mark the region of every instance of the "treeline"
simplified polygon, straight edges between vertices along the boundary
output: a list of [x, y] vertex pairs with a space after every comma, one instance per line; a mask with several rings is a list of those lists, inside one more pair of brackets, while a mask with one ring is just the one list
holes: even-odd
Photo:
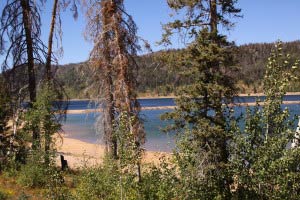
[[[262, 92], [262, 82], [264, 75], [264, 67], [268, 61], [268, 58], [271, 52], [274, 47], [274, 43], [258, 43], [254, 44], [241, 45], [237, 48], [236, 55], [236, 59], [238, 60], [238, 64], [240, 68], [240, 71], [238, 75], [238, 79], [240, 80], [240, 85], [241, 92]], [[300, 52], [300, 41], [295, 41], [291, 42], [282, 42], [282, 52], [285, 54], [289, 54], [292, 61], [294, 61], [299, 58]], [[291, 84], [288, 90], [292, 92], [300, 91], [299, 82], [295, 82]]]
[[[171, 50], [167, 51], [164, 51], [152, 53], [136, 57], [139, 68], [137, 79], [138, 84], [137, 87], [138, 93], [142, 96], [152, 95], [155, 96], [164, 96], [172, 94], [175, 95], [178, 87], [188, 84], [191, 80], [181, 75], [180, 68], [175, 68], [162, 62], [161, 56], [165, 54], [171, 54], [178, 51], [185, 51], [183, 50]], [[252, 44], [248, 44], [235, 47], [234, 56], [237, 62], [238, 71], [234, 74], [238, 80], [237, 86], [241, 93], [253, 93], [262, 92], [262, 82], [264, 75], [264, 67], [271, 52], [274, 47], [274, 43], [256, 43]], [[92, 72], [88, 66], [88, 62], [84, 62], [82, 63], [75, 63], [58, 66], [57, 71], [57, 78], [62, 82], [65, 89], [71, 98], [91, 98], [94, 92], [90, 90], [90, 79], [88, 78]], [[292, 60], [296, 60], [300, 54], [300, 41], [295, 41], [291, 42], [282, 42], [283, 53], [289, 54]], [[292, 92], [300, 91], [300, 86], [298, 82], [293, 82], [287, 91]]]

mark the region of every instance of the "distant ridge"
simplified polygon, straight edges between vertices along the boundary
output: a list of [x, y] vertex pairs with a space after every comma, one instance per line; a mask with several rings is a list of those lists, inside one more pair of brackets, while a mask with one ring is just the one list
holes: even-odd
[[[137, 62], [139, 66], [138, 77], [137, 92], [142, 96], [161, 96], [176, 95], [177, 87], [188, 84], [191, 80], [182, 78], [180, 75], [180, 69], [175, 69], [158, 61], [158, 58], [164, 54], [171, 54], [180, 51], [184, 51], [184, 49], [179, 50], [172, 50], [160, 51], [148, 54], [142, 55], [137, 58]], [[250, 44], [241, 45], [236, 47], [235, 57], [238, 62], [237, 66], [240, 71], [233, 75], [238, 79], [238, 83], [237, 87], [240, 89], [240, 93], [257, 93], [262, 91], [262, 79], [264, 75], [264, 67], [273, 47], [274, 49], [274, 43], [252, 43]], [[56, 78], [60, 81], [71, 98], [78, 98], [76, 99], [89, 98], [95, 95], [91, 89], [92, 75], [92, 71], [88, 66], [88, 62], [82, 62], [78, 63], [73, 63], [62, 65], [57, 68]], [[300, 59], [300, 40], [289, 42], [283, 42], [283, 53], [290, 54], [291, 60]], [[289, 91], [294, 92], [300, 91], [300, 81], [290, 84], [294, 86], [289, 89]]]

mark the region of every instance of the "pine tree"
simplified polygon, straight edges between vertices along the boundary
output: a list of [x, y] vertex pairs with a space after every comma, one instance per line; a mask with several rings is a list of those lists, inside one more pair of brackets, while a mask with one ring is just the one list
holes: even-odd
[[233, 75], [236, 70], [235, 64], [232, 53], [234, 48], [234, 44], [227, 41], [226, 37], [218, 33], [218, 25], [222, 25], [228, 28], [233, 24], [225, 17], [231, 15], [238, 16], [240, 10], [235, 8], [236, 1], [224, 1], [210, 0], [196, 1], [194, 0], [186, 1], [168, 0], [169, 6], [177, 11], [186, 11], [186, 19], [182, 21], [176, 20], [172, 23], [165, 25], [165, 33], [163, 38], [163, 42], [170, 42], [169, 38], [172, 34], [174, 29], [177, 30], [187, 29], [187, 32], [194, 41], [189, 44], [184, 54], [181, 54], [182, 66], [185, 70], [184, 75], [195, 81], [188, 85], [181, 88], [179, 96], [176, 100], [177, 107], [175, 111], [167, 114], [162, 118], [173, 119], [175, 123], [173, 128], [178, 132], [179, 138], [176, 155], [186, 189], [189, 198], [203, 198], [207, 199], [220, 198], [228, 198], [230, 194], [229, 186], [231, 181], [231, 177], [228, 173], [229, 151], [228, 146], [231, 136], [228, 130], [228, 117], [226, 113], [226, 108], [232, 101], [237, 92]]

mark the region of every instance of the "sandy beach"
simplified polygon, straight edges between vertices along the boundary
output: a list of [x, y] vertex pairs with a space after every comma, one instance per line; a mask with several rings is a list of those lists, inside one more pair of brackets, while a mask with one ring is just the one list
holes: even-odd
[[[65, 137], [63, 133], [61, 138], [57, 137], [56, 142], [56, 146], [59, 155], [64, 155], [64, 159], [68, 161], [68, 164], [71, 169], [78, 169], [81, 167], [86, 166], [91, 167], [100, 164], [104, 158], [105, 148], [103, 145], [97, 144], [93, 144], [85, 142], [76, 139]], [[159, 159], [163, 156], [170, 156], [170, 153], [160, 152], [146, 151], [143, 160], [144, 163], [150, 163], [159, 164]], [[60, 166], [60, 160], [59, 156], [57, 158], [57, 162]]]

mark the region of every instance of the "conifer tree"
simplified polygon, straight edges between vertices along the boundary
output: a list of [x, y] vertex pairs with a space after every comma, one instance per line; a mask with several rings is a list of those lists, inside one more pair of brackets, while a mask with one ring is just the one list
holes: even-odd
[[237, 17], [240, 9], [235, 8], [236, 1], [230, 0], [204, 0], [200, 1], [192, 0], [185, 1], [173, 0], [169, 0], [168, 5], [176, 11], [186, 11], [185, 20], [176, 20], [164, 26], [165, 31], [162, 42], [170, 43], [170, 38], [174, 30], [181, 31], [186, 30], [192, 42], [188, 46], [181, 59], [181, 64], [184, 69], [184, 75], [195, 81], [188, 85], [181, 88], [179, 96], [176, 100], [177, 107], [174, 112], [166, 114], [163, 118], [173, 119], [175, 123], [173, 128], [178, 132], [180, 137], [176, 153], [177, 161], [181, 170], [185, 187], [189, 188], [186, 195], [190, 198], [203, 198], [207, 199], [220, 198], [225, 198], [230, 196], [230, 191], [229, 187], [231, 180], [228, 170], [229, 153], [228, 144], [231, 137], [228, 128], [226, 112], [226, 105], [232, 102], [236, 91], [233, 75], [236, 68], [232, 53], [234, 44], [227, 41], [226, 36], [219, 34], [218, 30], [218, 26], [223, 26], [229, 28], [232, 24], [227, 17], [232, 15]]

